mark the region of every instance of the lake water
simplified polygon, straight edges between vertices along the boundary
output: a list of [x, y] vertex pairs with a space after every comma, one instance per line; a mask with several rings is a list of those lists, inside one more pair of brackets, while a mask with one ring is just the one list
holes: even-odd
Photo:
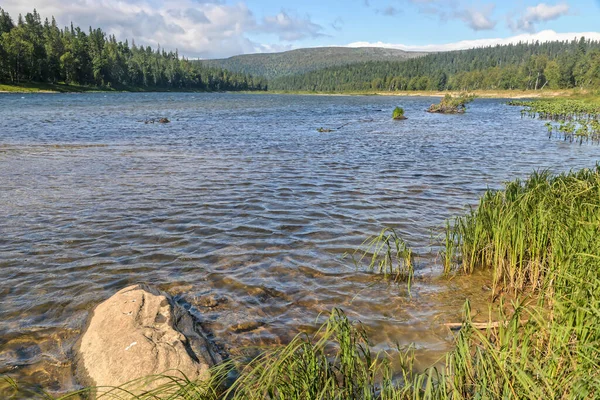
[[[440, 115], [423, 112], [436, 99], [426, 98], [153, 93], [149, 94], [0, 94], [0, 373], [8, 373], [19, 381], [40, 383], [57, 393], [77, 387], [72, 377], [71, 352], [91, 308], [121, 288], [140, 281], [153, 284], [191, 305], [206, 329], [234, 354], [248, 347], [279, 345], [301, 331], [311, 331], [319, 315], [337, 306], [364, 323], [376, 349], [385, 350], [415, 344], [421, 366], [432, 364], [452, 346], [452, 335], [440, 324], [459, 321], [465, 298], [481, 299], [481, 312], [485, 312], [484, 278], [436, 279], [441, 264], [436, 258], [439, 229], [446, 218], [461, 213], [489, 187], [499, 188], [504, 180], [526, 177], [532, 170], [548, 168], [557, 171], [593, 166], [600, 157], [600, 146], [574, 144], [548, 138], [542, 121], [521, 118], [518, 108], [506, 106], [502, 100], [476, 99], [465, 115]], [[419, 276], [409, 296], [404, 286], [390, 283], [355, 266], [345, 255], [384, 227], [393, 227], [416, 249]], [[391, 121], [391, 111], [397, 105], [404, 106], [408, 121]], [[145, 119], [169, 117], [171, 124], [144, 124]], [[235, 332], [238, 323], [250, 323], [249, 332]], [[316, 132], [319, 127], [341, 129], [328, 133]]]

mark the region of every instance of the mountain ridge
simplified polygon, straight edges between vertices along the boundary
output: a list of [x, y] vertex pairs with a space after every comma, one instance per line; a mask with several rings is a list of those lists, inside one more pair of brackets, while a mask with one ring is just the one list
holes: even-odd
[[305, 73], [330, 67], [341, 66], [370, 61], [401, 61], [426, 55], [426, 52], [413, 52], [395, 49], [374, 47], [360, 47], [356, 48], [346, 47], [331, 47], [305, 48], [273, 53], [261, 53], [238, 55], [222, 59], [198, 60], [197, 62], [206, 66], [222, 68], [234, 72], [250, 74], [271, 79], [280, 77]]

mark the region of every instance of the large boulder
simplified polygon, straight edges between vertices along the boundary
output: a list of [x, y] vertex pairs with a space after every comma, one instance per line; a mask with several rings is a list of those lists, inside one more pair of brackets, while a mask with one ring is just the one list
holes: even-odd
[[172, 376], [185, 376], [192, 380], [206, 380], [210, 378], [210, 367], [221, 360], [211, 344], [205, 337], [192, 316], [168, 295], [145, 285], [134, 285], [121, 290], [95, 308], [77, 347], [77, 366], [79, 375], [85, 384], [98, 387], [104, 386], [115, 387], [137, 380], [134, 391], [142, 391], [152, 389], [166, 382], [158, 380], [139, 381], [140, 378], [166, 373]]

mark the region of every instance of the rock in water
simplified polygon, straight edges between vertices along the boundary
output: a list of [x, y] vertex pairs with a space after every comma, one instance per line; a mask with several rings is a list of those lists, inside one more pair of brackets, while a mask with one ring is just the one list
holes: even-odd
[[[196, 322], [190, 314], [180, 306], [168, 295], [145, 285], [134, 285], [121, 290], [95, 308], [89, 320], [88, 325], [78, 344], [77, 366], [78, 372], [84, 383], [93, 386], [119, 386], [140, 378], [166, 373], [172, 376], [186, 377], [192, 380], [206, 380], [210, 378], [210, 367], [221, 360], [219, 354], [213, 351], [213, 346], [196, 326]], [[167, 382], [163, 381], [137, 381], [134, 387], [126, 386], [135, 393], [151, 389]]]

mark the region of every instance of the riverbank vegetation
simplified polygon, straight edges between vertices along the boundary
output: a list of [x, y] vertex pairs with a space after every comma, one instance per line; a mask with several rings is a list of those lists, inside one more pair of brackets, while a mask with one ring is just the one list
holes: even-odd
[[600, 142], [600, 98], [590, 97], [578, 99], [562, 99], [527, 101], [512, 101], [508, 103], [510, 105], [523, 107], [521, 112], [522, 116], [528, 116], [532, 118], [537, 118], [545, 120], [549, 136], [555, 135], [561, 137], [565, 140], [575, 141], [582, 143], [585, 141]]
[[[286, 346], [267, 351], [252, 361], [232, 360], [214, 368], [212, 381], [203, 383], [191, 382], [176, 375], [147, 378], [165, 382], [158, 388], [135, 399], [387, 399], [566, 398], [579, 399], [596, 398], [600, 393], [600, 191], [600, 165], [595, 168], [556, 175], [546, 172], [536, 172], [527, 179], [508, 182], [503, 190], [489, 190], [483, 195], [477, 208], [448, 222], [443, 250], [446, 274], [470, 274], [479, 270], [488, 270], [494, 281], [489, 324], [475, 324], [471, 321], [469, 303], [465, 304], [464, 321], [456, 337], [455, 347], [439, 364], [422, 371], [414, 369], [414, 353], [410, 348], [398, 350], [400, 369], [392, 369], [389, 355], [372, 349], [362, 324], [351, 322], [341, 310], [334, 309], [320, 330], [313, 334], [300, 334]], [[392, 230], [386, 230], [367, 244], [371, 267], [377, 272], [403, 279], [412, 279], [412, 255], [407, 245]], [[148, 382], [144, 380], [111, 391], [99, 398], [131, 398], [131, 387]], [[82, 391], [62, 398], [76, 398]]]
[[571, 88], [600, 89], [600, 42], [582, 38], [567, 41], [522, 43], [457, 51], [436, 53], [400, 62], [388, 61], [389, 62], [375, 61], [328, 68], [301, 74], [276, 78], [269, 82], [269, 89], [283, 91], [333, 92], [337, 93], [366, 91], [383, 92], [410, 91], [434, 91], [517, 90], [566, 89]]
[[72, 85], [76, 87], [128, 90], [186, 90], [211, 91], [267, 90], [265, 79], [192, 63], [179, 56], [178, 52], [159, 48], [155, 49], [117, 40], [114, 35], [109, 36], [99, 28], [91, 29], [87, 32], [73, 25], [60, 29], [53, 18], [43, 20], [35, 10], [14, 21], [8, 13], [0, 8], [0, 83], [17, 85], [30, 84], [52, 85], [60, 89]]

